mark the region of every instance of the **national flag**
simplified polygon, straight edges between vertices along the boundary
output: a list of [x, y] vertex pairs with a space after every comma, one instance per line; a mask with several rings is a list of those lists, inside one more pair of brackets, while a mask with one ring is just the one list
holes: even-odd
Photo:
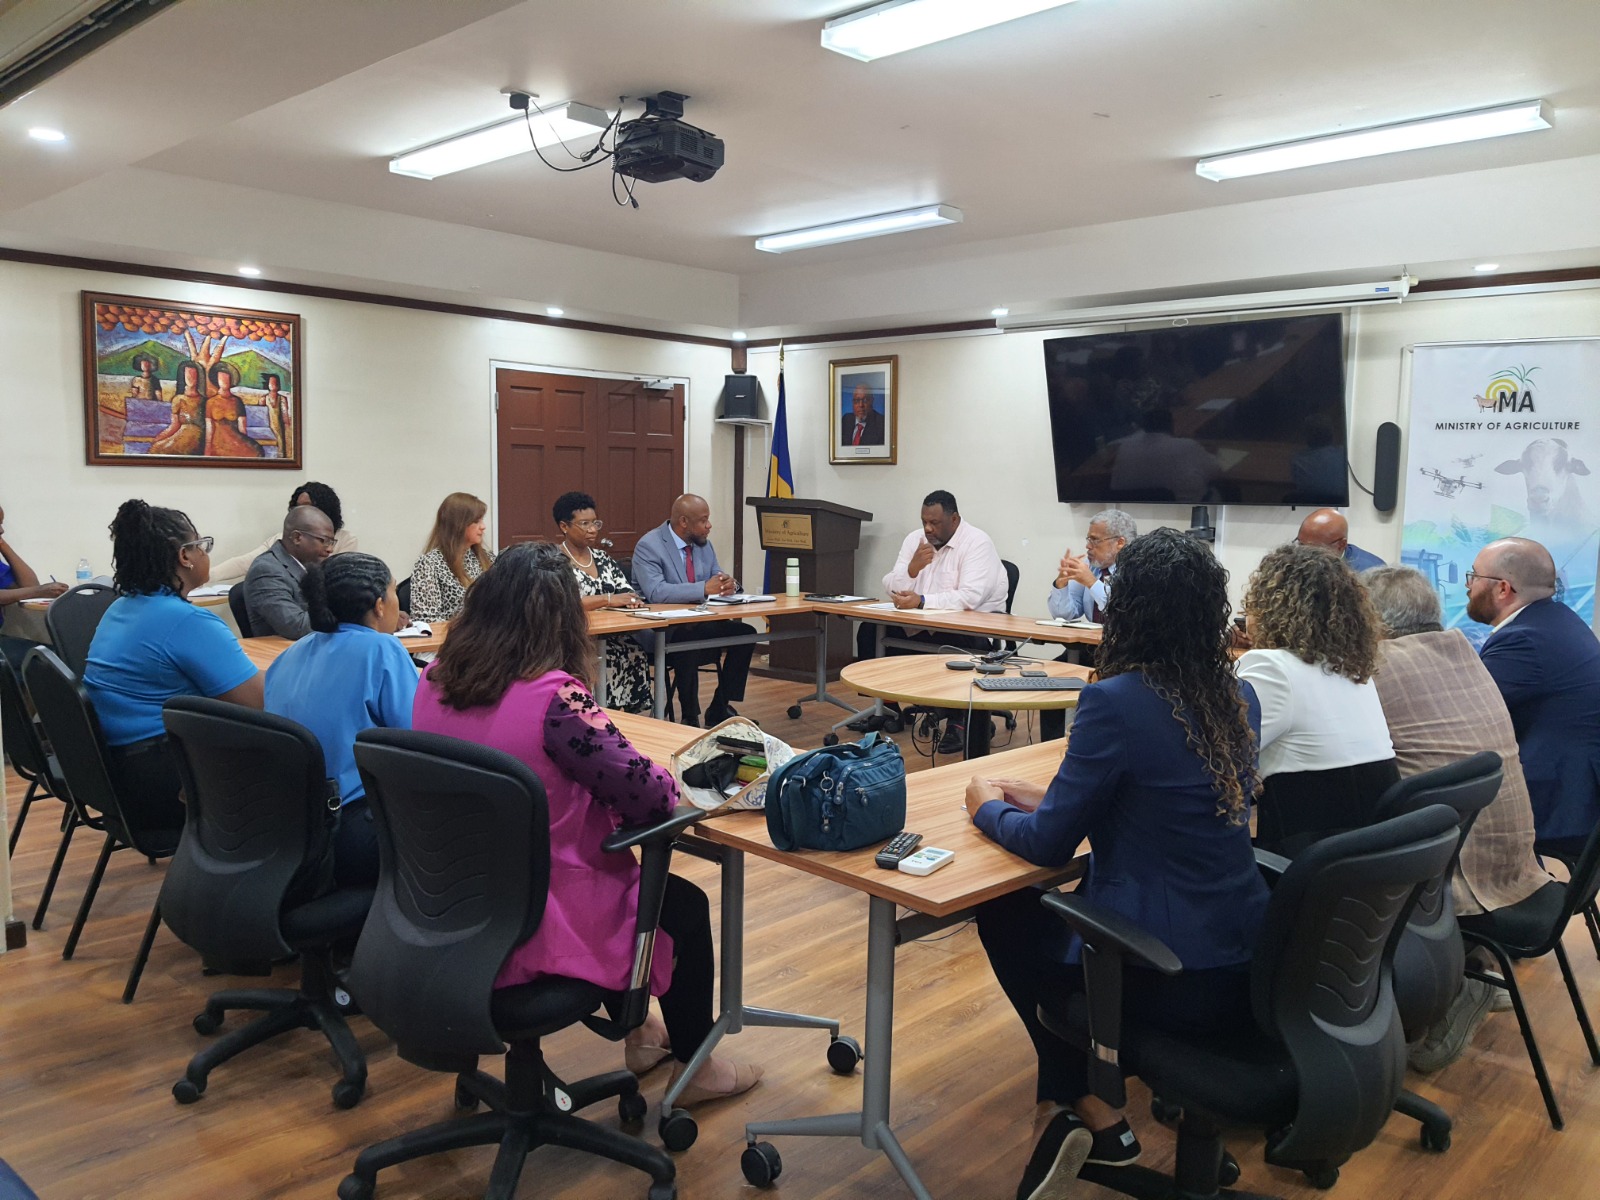
[[[784, 374], [784, 352], [780, 345], [777, 408], [772, 432], [766, 498], [791, 498], [795, 495], [789, 447]], [[766, 557], [764, 590], [769, 593], [780, 592], [784, 583], [783, 562], [770, 550]]]

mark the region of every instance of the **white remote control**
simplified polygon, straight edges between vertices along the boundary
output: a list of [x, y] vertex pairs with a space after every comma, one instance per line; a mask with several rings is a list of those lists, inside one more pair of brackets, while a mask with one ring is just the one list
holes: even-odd
[[911, 874], [921, 876], [929, 875], [954, 859], [954, 852], [944, 849], [924, 847], [900, 861], [899, 870]]

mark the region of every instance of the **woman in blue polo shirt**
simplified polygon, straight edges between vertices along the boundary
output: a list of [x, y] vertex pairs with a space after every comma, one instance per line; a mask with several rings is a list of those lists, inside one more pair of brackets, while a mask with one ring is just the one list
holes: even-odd
[[335, 881], [340, 887], [372, 885], [378, 878], [378, 844], [353, 751], [356, 734], [372, 727], [410, 728], [418, 674], [402, 642], [393, 635], [401, 622], [395, 584], [387, 565], [372, 555], [351, 552], [335, 556], [308, 570], [301, 583], [313, 631], [279, 656], [266, 673], [266, 709], [308, 727], [322, 745], [328, 777], [337, 780], [342, 804], [334, 844]]
[[111, 525], [115, 587], [120, 594], [103, 616], [92, 640], [83, 677], [109, 749], [109, 764], [118, 796], [131, 821], [151, 829], [178, 829], [185, 820], [178, 776], [166, 748], [161, 706], [174, 695], [201, 695], [260, 709], [263, 699], [263, 679], [225, 623], [216, 614], [188, 603], [187, 594], [208, 581], [211, 537], [200, 537], [185, 513], [130, 499], [120, 507]]

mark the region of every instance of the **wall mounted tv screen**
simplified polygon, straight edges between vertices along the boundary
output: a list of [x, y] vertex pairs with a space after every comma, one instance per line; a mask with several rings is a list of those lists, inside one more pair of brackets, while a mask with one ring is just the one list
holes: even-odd
[[1343, 318], [1338, 314], [1267, 319], [1045, 340], [1044, 345], [1058, 497], [1063, 502], [1113, 505], [1140, 502], [1342, 506], [1349, 500], [1345, 408]]

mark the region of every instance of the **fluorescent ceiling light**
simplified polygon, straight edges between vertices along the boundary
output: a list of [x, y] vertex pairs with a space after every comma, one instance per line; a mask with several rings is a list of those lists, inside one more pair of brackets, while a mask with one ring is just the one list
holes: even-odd
[[557, 306], [550, 306], [546, 308], [548, 316], [555, 318], [560, 318], [564, 316], [564, 309]]
[[940, 0], [891, 0], [827, 22], [821, 32], [821, 46], [861, 61], [869, 61], [969, 33], [1066, 4], [1069, 0]]
[[930, 205], [919, 208], [865, 217], [756, 238], [755, 246], [758, 250], [777, 253], [868, 238], [963, 221], [961, 210], [945, 205]]
[[238, 274], [249, 277], [259, 277], [262, 273], [261, 268], [253, 266], [241, 266], [237, 269]]
[[54, 143], [66, 141], [66, 135], [61, 130], [44, 127], [33, 127], [28, 130], [29, 137], [37, 141]]
[[1548, 102], [1536, 100], [1325, 136], [1202, 159], [1196, 163], [1196, 172], [1203, 178], [1220, 181], [1335, 162], [1541, 130], [1553, 127], [1553, 114]]
[[1488, 273], [1498, 271], [1500, 264], [1496, 262], [1486, 262], [1478, 264], [1473, 268], [1475, 272], [1484, 273]]
[[563, 141], [597, 138], [616, 114], [577, 103], [568, 103], [544, 109], [542, 113], [530, 111], [527, 121], [521, 114], [486, 127], [451, 137], [392, 158], [388, 167], [393, 173], [428, 179], [500, 160], [533, 150], [535, 144], [542, 149]]

